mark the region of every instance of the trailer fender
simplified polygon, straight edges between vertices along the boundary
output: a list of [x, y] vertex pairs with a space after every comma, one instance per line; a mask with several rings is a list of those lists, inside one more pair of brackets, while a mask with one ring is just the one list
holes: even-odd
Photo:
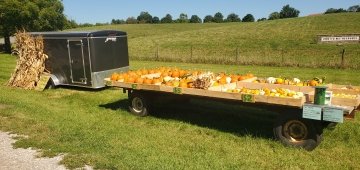
[[45, 88], [48, 89], [52, 89], [59, 85], [60, 85], [60, 81], [55, 75], [51, 74], [50, 77], [50, 79], [49, 79], [47, 84]]
[[60, 85], [60, 80], [54, 75], [52, 73], [50, 77], [54, 84], [56, 86]]

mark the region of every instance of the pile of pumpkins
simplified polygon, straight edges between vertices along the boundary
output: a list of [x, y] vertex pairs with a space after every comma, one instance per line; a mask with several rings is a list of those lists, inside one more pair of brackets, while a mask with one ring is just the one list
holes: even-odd
[[205, 76], [211, 77], [211, 86], [215, 86], [227, 84], [232, 83], [238, 81], [249, 79], [254, 77], [254, 75], [250, 73], [244, 74], [243, 75], [239, 74], [234, 74], [228, 75], [224, 73], [220, 73], [216, 74], [212, 72], [207, 71], [207, 72], [199, 70], [190, 70], [180, 69], [176, 67], [161, 67], [153, 69], [141, 69], [127, 72], [123, 73], [113, 73], [110, 78], [110, 80], [115, 81], [129, 83], [160, 85], [164, 85], [168, 86], [188, 88], [194, 88], [194, 82], [198, 79]]
[[318, 86], [323, 84], [325, 80], [325, 77], [321, 78], [316, 77], [310, 80], [302, 81], [298, 78], [289, 79], [285, 78], [281, 78], [269, 77], [265, 79], [259, 79], [252, 81], [255, 83], [262, 83], [279, 84], [288, 85], [305, 86]]

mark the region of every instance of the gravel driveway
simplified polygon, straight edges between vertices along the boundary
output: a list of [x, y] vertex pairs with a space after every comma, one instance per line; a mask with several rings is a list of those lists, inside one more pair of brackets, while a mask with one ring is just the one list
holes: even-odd
[[35, 169], [38, 170], [66, 170], [65, 166], [61, 165], [58, 163], [62, 160], [62, 156], [58, 156], [53, 158], [36, 158], [36, 150], [33, 150], [29, 148], [27, 149], [21, 149], [23, 148], [14, 149], [11, 144], [15, 142], [15, 140], [11, 137], [16, 135], [11, 135], [5, 132], [0, 132], [0, 170], [31, 170]]

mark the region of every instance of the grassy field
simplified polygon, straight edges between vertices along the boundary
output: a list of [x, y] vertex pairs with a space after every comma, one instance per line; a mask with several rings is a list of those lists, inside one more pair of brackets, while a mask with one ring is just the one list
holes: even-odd
[[[88, 90], [72, 88], [59, 88], [41, 92], [11, 88], [4, 85], [9, 78], [15, 66], [15, 58], [11, 56], [0, 54], [0, 130], [29, 136], [21, 139], [14, 146], [25, 148], [29, 147], [41, 149], [43, 156], [53, 156], [59, 154], [66, 154], [62, 163], [71, 168], [81, 167], [87, 164], [100, 169], [360, 169], [358, 161], [360, 154], [360, 124], [359, 116], [354, 120], [338, 125], [334, 131], [324, 130], [324, 140], [315, 151], [309, 152], [304, 150], [284, 147], [272, 138], [272, 121], [274, 117], [273, 112], [208, 101], [191, 100], [190, 104], [174, 103], [157, 107], [157, 112], [147, 117], [142, 118], [131, 115], [127, 109], [127, 95], [122, 93], [121, 89], [111, 88], [99, 90]], [[359, 72], [351, 70], [339, 70], [277, 67], [218, 65], [134, 61], [133, 61], [130, 62], [133, 69], [151, 66], [176, 66], [186, 68], [194, 68], [217, 71], [237, 72], [241, 73], [250, 71], [258, 76], [294, 75], [305, 78], [311, 78], [315, 75], [326, 75], [330, 81], [342, 84], [349, 84], [360, 85]]]
[[157, 24], [113, 25], [75, 29], [78, 30], [94, 30], [109, 29], [122, 30], [127, 32], [129, 36], [129, 49], [131, 60], [145, 60], [183, 62], [202, 63], [263, 65], [313, 67], [339, 67], [341, 63], [341, 52], [345, 48], [345, 67], [360, 69], [360, 44], [345, 44], [341, 45], [329, 44], [316, 44], [316, 36], [320, 34], [340, 34], [359, 33], [360, 22], [360, 13], [343, 13], [337, 14], [312, 16], [297, 18], [276, 20], [252, 23], [192, 24]]

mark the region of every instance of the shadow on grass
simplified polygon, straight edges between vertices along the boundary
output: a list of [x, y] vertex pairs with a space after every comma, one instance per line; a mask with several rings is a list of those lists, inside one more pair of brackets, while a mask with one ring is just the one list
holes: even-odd
[[99, 107], [102, 107], [107, 109], [116, 110], [121, 109], [119, 110], [129, 111], [129, 115], [130, 113], [130, 112], [128, 108], [129, 107], [129, 103], [128, 99], [122, 99], [117, 101], [116, 101], [112, 103], [110, 103], [99, 105]]
[[[55, 87], [58, 88], [72, 90], [80, 91], [89, 92], [96, 92], [101, 91], [112, 88], [107, 86], [100, 88], [95, 88], [97, 89], [87, 87], [71, 86], [64, 85], [60, 85]], [[52, 90], [50, 89], [45, 89], [48, 90]]]
[[[234, 134], [240, 136], [246, 136], [248, 135], [268, 139], [273, 139], [273, 131], [272, 133], [273, 122], [276, 117], [276, 114], [272, 112], [251, 107], [239, 106], [239, 105], [201, 99], [193, 99], [187, 102], [171, 103], [155, 102], [150, 111], [150, 116], [161, 119], [170, 120], [175, 120], [199, 126]], [[112, 103], [105, 104], [100, 106], [108, 109], [115, 110], [119, 109], [128, 111], [128, 99], [123, 99]]]

